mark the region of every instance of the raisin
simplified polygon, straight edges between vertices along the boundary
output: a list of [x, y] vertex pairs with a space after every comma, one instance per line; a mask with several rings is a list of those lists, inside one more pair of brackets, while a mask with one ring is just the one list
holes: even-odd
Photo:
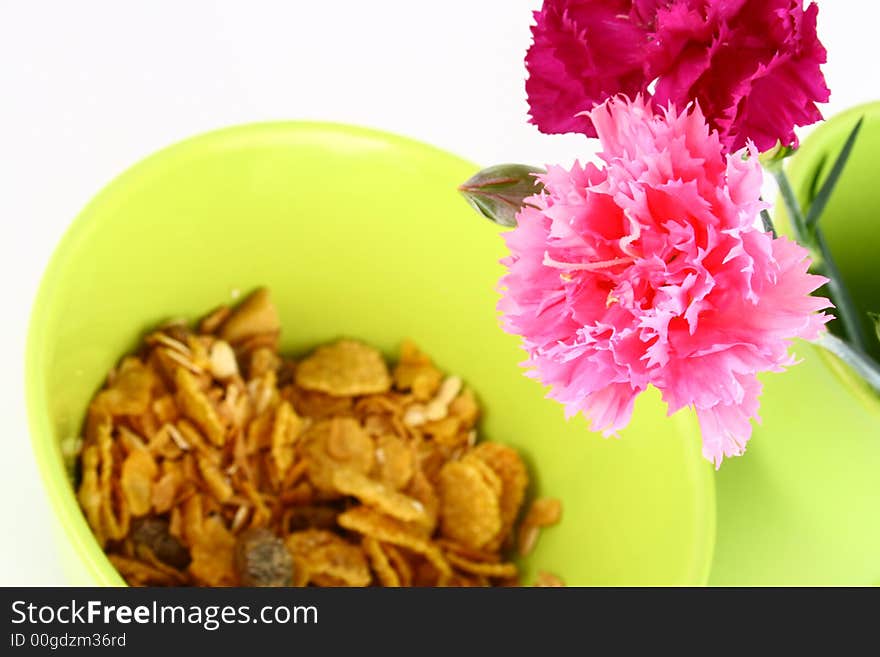
[[291, 586], [293, 573], [292, 558], [283, 541], [268, 529], [256, 528], [243, 532], [237, 539], [235, 550], [235, 565], [242, 586], [263, 587], [272, 587]]
[[131, 535], [136, 547], [142, 546], [150, 549], [157, 559], [177, 569], [183, 569], [187, 567], [191, 560], [188, 550], [181, 542], [170, 533], [168, 521], [161, 518], [152, 517], [138, 520], [133, 523], [133, 530]]

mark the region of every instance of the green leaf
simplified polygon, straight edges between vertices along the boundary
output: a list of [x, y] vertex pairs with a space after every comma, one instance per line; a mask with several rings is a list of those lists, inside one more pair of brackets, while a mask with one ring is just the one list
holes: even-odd
[[459, 190], [471, 206], [488, 219], [503, 226], [511, 227], [516, 226], [516, 215], [524, 204], [524, 199], [541, 191], [543, 187], [535, 175], [546, 172], [542, 169], [520, 164], [502, 164], [483, 169], [459, 186]]
[[827, 178], [817, 193], [811, 204], [805, 220], [806, 227], [811, 230], [816, 226], [829, 200], [850, 156], [856, 140], [864, 121], [864, 116], [858, 121], [849, 135]]
[[873, 322], [876, 335], [879, 342], [880, 340], [880, 313], [869, 312], [868, 315]]
[[778, 237], [776, 230], [771, 217], [769, 213], [766, 209], [762, 209], [760, 214], [764, 231], [770, 233], [774, 238]]
[[807, 205], [812, 204], [816, 197], [820, 186], [821, 175], [825, 168], [825, 165], [829, 157], [827, 153], [823, 153], [815, 166], [807, 185]]

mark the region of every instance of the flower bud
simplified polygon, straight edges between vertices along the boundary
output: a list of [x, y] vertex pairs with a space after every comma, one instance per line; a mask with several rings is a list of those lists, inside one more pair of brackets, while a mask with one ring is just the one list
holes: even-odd
[[781, 141], [777, 140], [776, 146], [760, 154], [758, 159], [765, 168], [771, 171], [781, 167], [786, 158], [794, 154], [797, 148], [782, 145]]
[[458, 188], [470, 205], [485, 217], [498, 224], [510, 227], [516, 226], [516, 215], [522, 207], [525, 198], [541, 191], [543, 186], [535, 176], [545, 171], [541, 169], [521, 164], [502, 164], [483, 169], [470, 178]]

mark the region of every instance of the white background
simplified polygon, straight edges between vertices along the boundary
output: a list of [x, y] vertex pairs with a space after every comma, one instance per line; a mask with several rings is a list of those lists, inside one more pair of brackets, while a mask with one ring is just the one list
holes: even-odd
[[[236, 123], [274, 119], [316, 119], [348, 122], [386, 129], [441, 146], [483, 165], [513, 160], [540, 164], [589, 157], [592, 150], [581, 136], [547, 137], [526, 123], [523, 56], [528, 45], [531, 14], [541, 0], [451, 0], [234, 2], [87, 0], [49, 2], [0, 0], [0, 271], [3, 295], [0, 310], [0, 503], [3, 507], [0, 546], [0, 585], [47, 585], [63, 583], [49, 512], [30, 450], [23, 395], [23, 357], [27, 320], [39, 278], [58, 238], [83, 205], [110, 179], [149, 153], [189, 135]], [[825, 115], [880, 97], [880, 40], [877, 35], [880, 7], [867, 0], [820, 0], [820, 34], [830, 54], [825, 72], [833, 93]]]

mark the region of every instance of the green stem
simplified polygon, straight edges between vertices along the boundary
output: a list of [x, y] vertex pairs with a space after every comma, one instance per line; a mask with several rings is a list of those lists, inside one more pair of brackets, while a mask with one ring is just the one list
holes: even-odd
[[781, 164], [770, 168], [777, 182], [781, 196], [790, 217], [796, 241], [810, 250], [813, 261], [813, 270], [826, 276], [829, 280], [827, 285], [831, 299], [837, 310], [837, 317], [849, 342], [860, 352], [866, 351], [866, 342], [858, 311], [844, 283], [841, 275], [820, 229], [815, 224], [811, 229], [807, 226], [804, 214]]
[[868, 385], [876, 394], [880, 395], [880, 367], [871, 357], [855, 348], [827, 331], [818, 339], [817, 344], [837, 356], [854, 370]]

